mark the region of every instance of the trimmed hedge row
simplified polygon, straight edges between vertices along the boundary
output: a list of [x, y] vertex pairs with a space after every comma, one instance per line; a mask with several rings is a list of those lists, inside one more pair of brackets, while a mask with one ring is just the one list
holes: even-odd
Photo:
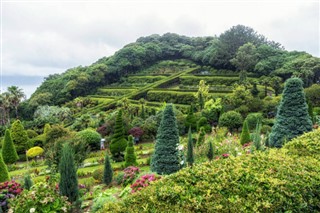
[[[230, 86], [235, 83], [239, 82], [239, 77], [222, 77], [218, 76], [208, 77], [190, 76], [181, 76], [180, 79], [180, 83], [183, 85], [198, 85], [200, 81], [201, 80], [205, 80], [208, 85], [225, 85]], [[247, 78], [248, 81], [251, 82], [256, 78]]]
[[[194, 95], [196, 93], [194, 92], [185, 92], [175, 91], [153, 90], [149, 90], [147, 94], [147, 99], [148, 101], [165, 102], [170, 103], [185, 104], [189, 104], [194, 103], [197, 101]], [[228, 94], [224, 93], [210, 93], [209, 96], [213, 98], [222, 97]]]
[[145, 188], [129, 196], [122, 201], [115, 203], [107, 203], [101, 211], [102, 212], [183, 212], [189, 213], [194, 212], [292, 212], [320, 212], [320, 162], [314, 158], [306, 157], [292, 157], [288, 155], [284, 149], [280, 150], [273, 149], [267, 152], [255, 152], [255, 154], [244, 155], [236, 157], [231, 156], [226, 159], [221, 159], [187, 168], [183, 169], [172, 175], [165, 177]]
[[122, 96], [132, 92], [137, 91], [137, 89], [125, 89], [115, 88], [111, 88], [105, 89], [107, 88], [103, 88], [99, 89], [97, 94], [103, 95], [106, 96]]
[[126, 82], [133, 84], [149, 83], [153, 83], [164, 79], [168, 77], [164, 76], [161, 76], [161, 75], [159, 76], [129, 76], [126, 80]]

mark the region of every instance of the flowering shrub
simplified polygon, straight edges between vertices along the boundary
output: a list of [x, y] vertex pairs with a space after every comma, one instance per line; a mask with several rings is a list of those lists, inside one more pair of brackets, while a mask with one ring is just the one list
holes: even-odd
[[0, 209], [1, 207], [4, 211], [8, 209], [8, 203], [9, 199], [13, 198], [20, 194], [23, 190], [23, 189], [20, 184], [14, 181], [5, 181], [7, 182], [0, 183]]
[[142, 176], [131, 185], [131, 190], [132, 188], [131, 192], [133, 193], [142, 189], [143, 188], [148, 186], [152, 182], [157, 180], [161, 178], [160, 176], [156, 176], [155, 174], [147, 174]]
[[227, 153], [223, 153], [225, 154], [222, 154], [223, 159], [224, 158], [227, 158], [231, 155]]
[[124, 172], [123, 180], [122, 181], [123, 185], [131, 184], [133, 181], [133, 180], [138, 176], [136, 175], [140, 173], [140, 169], [138, 167], [130, 166], [128, 167], [123, 170]]
[[67, 197], [59, 195], [59, 193], [54, 186], [44, 182], [40, 182], [32, 186], [29, 191], [25, 190], [19, 196], [14, 199], [10, 200], [10, 208], [9, 212], [19, 213], [32, 212], [42, 213], [53, 212], [60, 213], [65, 212], [69, 212], [71, 204], [67, 201]]

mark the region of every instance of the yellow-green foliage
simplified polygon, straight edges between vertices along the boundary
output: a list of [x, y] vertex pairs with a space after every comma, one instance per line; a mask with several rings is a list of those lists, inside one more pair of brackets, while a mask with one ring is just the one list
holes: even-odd
[[166, 177], [146, 188], [126, 198], [121, 202], [105, 204], [104, 208], [102, 212], [192, 212], [316, 212], [320, 211], [320, 175], [320, 162], [313, 158], [307, 157], [302, 158], [289, 156], [284, 149], [280, 150], [272, 150], [265, 152], [255, 152], [255, 154], [244, 155], [237, 157], [231, 157], [201, 164], [190, 168], [186, 168], [172, 175]]
[[320, 160], [320, 129], [317, 129], [312, 132], [306, 133], [301, 136], [298, 137], [285, 144], [283, 148], [288, 149], [290, 154], [292, 154], [300, 156], [308, 156], [313, 157], [319, 160]]
[[37, 146], [35, 147], [34, 147], [28, 150], [27, 153], [27, 157], [31, 158], [35, 158], [34, 157], [42, 155], [44, 151], [41, 147]]

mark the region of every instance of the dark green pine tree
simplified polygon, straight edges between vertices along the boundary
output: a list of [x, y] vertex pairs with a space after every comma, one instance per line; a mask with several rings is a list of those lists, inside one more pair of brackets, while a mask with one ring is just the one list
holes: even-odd
[[199, 111], [203, 110], [204, 106], [205, 103], [204, 98], [202, 93], [199, 93], [198, 101], [199, 107]]
[[61, 153], [61, 157], [59, 167], [60, 178], [59, 187], [60, 193], [64, 196], [68, 197], [68, 199], [71, 203], [75, 203], [77, 202], [79, 197], [78, 186], [78, 182], [77, 173], [74, 161], [74, 155], [73, 150], [69, 144], [65, 143], [63, 146]]
[[106, 155], [104, 165], [104, 169], [103, 182], [107, 185], [111, 184], [113, 176], [113, 170], [111, 165], [110, 160], [108, 153], [106, 153]]
[[209, 144], [208, 153], [207, 151], [207, 156], [210, 162], [211, 161], [212, 161], [214, 156], [214, 152], [212, 143], [210, 140]]
[[144, 104], [141, 104], [141, 115], [140, 115], [142, 119], [145, 119], [146, 115], [145, 116], [145, 111]]
[[194, 116], [193, 105], [191, 105], [189, 109], [188, 115], [186, 117], [185, 122], [185, 126], [187, 127], [191, 127], [191, 129], [193, 132], [196, 131], [197, 127], [197, 120], [195, 114]]
[[177, 149], [179, 142], [179, 133], [176, 120], [174, 113], [172, 104], [167, 104], [162, 116], [162, 121], [161, 119], [160, 125], [158, 129], [156, 139], [155, 150], [152, 158], [151, 165], [152, 170], [159, 174], [171, 174], [176, 172], [180, 169], [179, 160], [179, 153]]
[[188, 165], [192, 167], [192, 166], [194, 162], [193, 146], [193, 142], [191, 128], [190, 126], [188, 133], [188, 144], [187, 155], [187, 159]]
[[259, 93], [259, 91], [257, 87], [257, 83], [255, 83], [254, 82], [253, 87], [251, 90], [251, 94], [255, 97], [257, 97]]
[[312, 122], [308, 113], [308, 107], [306, 103], [305, 95], [303, 89], [303, 83], [301, 79], [297, 78], [291, 78], [286, 81], [285, 86], [280, 104], [278, 108], [275, 124], [273, 126], [269, 138], [269, 146], [274, 147], [281, 148], [286, 140], [288, 141], [304, 133], [312, 130]]
[[7, 129], [6, 128], [4, 140], [2, 148], [2, 153], [3, 159], [6, 164], [12, 164], [16, 162], [19, 158], [12, 140], [10, 131]]
[[29, 174], [25, 176], [24, 179], [24, 189], [29, 190], [31, 189], [29, 188], [31, 188], [33, 184], [30, 174]]
[[16, 148], [17, 153], [20, 154], [25, 154], [25, 151], [29, 149], [30, 148], [28, 145], [29, 137], [28, 139], [27, 133], [24, 129], [24, 128], [20, 120], [16, 120], [12, 125], [11, 130], [11, 134], [13, 142]]
[[110, 145], [110, 149], [112, 156], [115, 161], [122, 161], [124, 160], [124, 156], [123, 152], [125, 151], [127, 144], [127, 140], [125, 139], [124, 132], [124, 128], [122, 115], [122, 111], [121, 109], [118, 113], [116, 120], [114, 133], [112, 136]]
[[131, 166], [135, 166], [137, 165], [136, 156], [134, 150], [133, 141], [133, 137], [134, 136], [130, 135], [128, 137], [128, 144], [126, 148], [125, 161], [125, 167]]
[[0, 156], [0, 183], [2, 182], [9, 181], [10, 179], [10, 178], [7, 167], [3, 160], [1, 153]]
[[250, 134], [247, 121], [246, 119], [243, 123], [242, 132], [241, 131], [240, 141], [241, 145], [243, 145], [250, 142], [251, 141], [250, 136]]

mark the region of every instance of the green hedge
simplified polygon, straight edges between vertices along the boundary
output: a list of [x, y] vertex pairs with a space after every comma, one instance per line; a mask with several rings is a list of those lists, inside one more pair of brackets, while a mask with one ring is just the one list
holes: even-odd
[[106, 96], [122, 96], [132, 92], [136, 91], [136, 89], [129, 89], [113, 88], [102, 88], [100, 89], [99, 89], [97, 94], [103, 95]]
[[[215, 84], [221, 85], [225, 85], [230, 86], [235, 83], [239, 82], [239, 77], [221, 77], [217, 76], [209, 77], [189, 76], [181, 76], [180, 79], [180, 83], [184, 85], [198, 85], [200, 81], [201, 80], [205, 80], [208, 85], [217, 85]], [[254, 80], [256, 78], [248, 78], [246, 79], [250, 82]]]
[[181, 170], [173, 175], [167, 176], [148, 187], [125, 198], [122, 202], [105, 204], [104, 209], [100, 212], [184, 212], [188, 213], [195, 212], [277, 212], [320, 212], [320, 162], [313, 158], [307, 157], [301, 158], [288, 156], [285, 150], [279, 150], [273, 149], [267, 152], [255, 152], [255, 154], [244, 155], [236, 157], [230, 157], [226, 159], [221, 159], [187, 168]]
[[126, 81], [127, 82], [131, 84], [149, 83], [153, 83], [164, 79], [168, 77], [165, 76], [131, 76], [127, 78]]

